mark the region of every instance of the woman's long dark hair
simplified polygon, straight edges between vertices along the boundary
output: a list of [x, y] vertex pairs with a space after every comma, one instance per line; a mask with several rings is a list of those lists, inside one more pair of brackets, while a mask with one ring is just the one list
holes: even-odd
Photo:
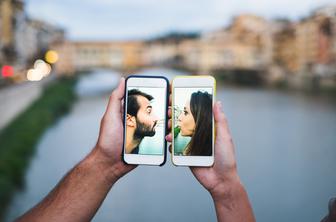
[[212, 156], [212, 95], [206, 92], [197, 91], [197, 92], [192, 93], [190, 101], [190, 109], [195, 121], [195, 130], [193, 135], [188, 145], [187, 150], [187, 155], [200, 156]]

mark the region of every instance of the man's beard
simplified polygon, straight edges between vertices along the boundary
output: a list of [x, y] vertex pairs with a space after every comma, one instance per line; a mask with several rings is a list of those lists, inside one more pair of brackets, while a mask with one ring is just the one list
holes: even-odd
[[138, 139], [142, 139], [146, 136], [151, 137], [155, 135], [155, 131], [156, 121], [153, 126], [154, 127], [146, 125], [145, 124], [140, 122], [141, 121], [136, 120], [136, 124], [137, 126], [134, 133], [134, 138]]

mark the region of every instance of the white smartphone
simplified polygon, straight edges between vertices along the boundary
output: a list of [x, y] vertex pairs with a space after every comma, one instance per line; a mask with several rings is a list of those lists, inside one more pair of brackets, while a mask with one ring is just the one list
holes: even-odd
[[212, 166], [214, 163], [214, 125], [213, 108], [215, 97], [216, 82], [214, 77], [210, 76], [181, 76], [174, 78], [172, 85], [172, 161], [175, 166]]
[[124, 102], [124, 133], [123, 154], [122, 156], [125, 163], [130, 164], [159, 165], [163, 165], [166, 160], [166, 143], [165, 136], [167, 133], [167, 120], [168, 98], [168, 81], [165, 77], [159, 76], [148, 76], [132, 75], [127, 78], [126, 82]]

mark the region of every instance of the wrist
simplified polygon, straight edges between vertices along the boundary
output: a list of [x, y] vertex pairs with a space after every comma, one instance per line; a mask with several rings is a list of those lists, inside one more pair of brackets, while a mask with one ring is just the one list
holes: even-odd
[[236, 173], [234, 176], [229, 179], [224, 180], [224, 181], [217, 184], [213, 189], [209, 190], [210, 193], [214, 201], [230, 200], [234, 200], [235, 199], [244, 191], [244, 187], [240, 180], [239, 176]]
[[102, 152], [99, 148], [95, 147], [91, 152], [84, 160], [85, 163], [90, 166], [91, 169], [95, 171], [95, 173], [99, 174], [102, 180], [106, 183], [112, 186], [120, 177], [116, 172], [115, 167], [116, 169], [115, 164], [113, 164], [110, 158], [103, 153]]

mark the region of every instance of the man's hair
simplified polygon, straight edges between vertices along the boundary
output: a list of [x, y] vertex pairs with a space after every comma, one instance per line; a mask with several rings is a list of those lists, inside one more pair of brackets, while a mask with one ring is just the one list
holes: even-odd
[[133, 90], [128, 90], [127, 105], [127, 114], [129, 114], [136, 117], [139, 109], [140, 107], [139, 102], [138, 104], [137, 98], [138, 96], [142, 96], [146, 98], [150, 101], [153, 99], [153, 96], [150, 95], [140, 91], [141, 90], [135, 89], [131, 89]]

